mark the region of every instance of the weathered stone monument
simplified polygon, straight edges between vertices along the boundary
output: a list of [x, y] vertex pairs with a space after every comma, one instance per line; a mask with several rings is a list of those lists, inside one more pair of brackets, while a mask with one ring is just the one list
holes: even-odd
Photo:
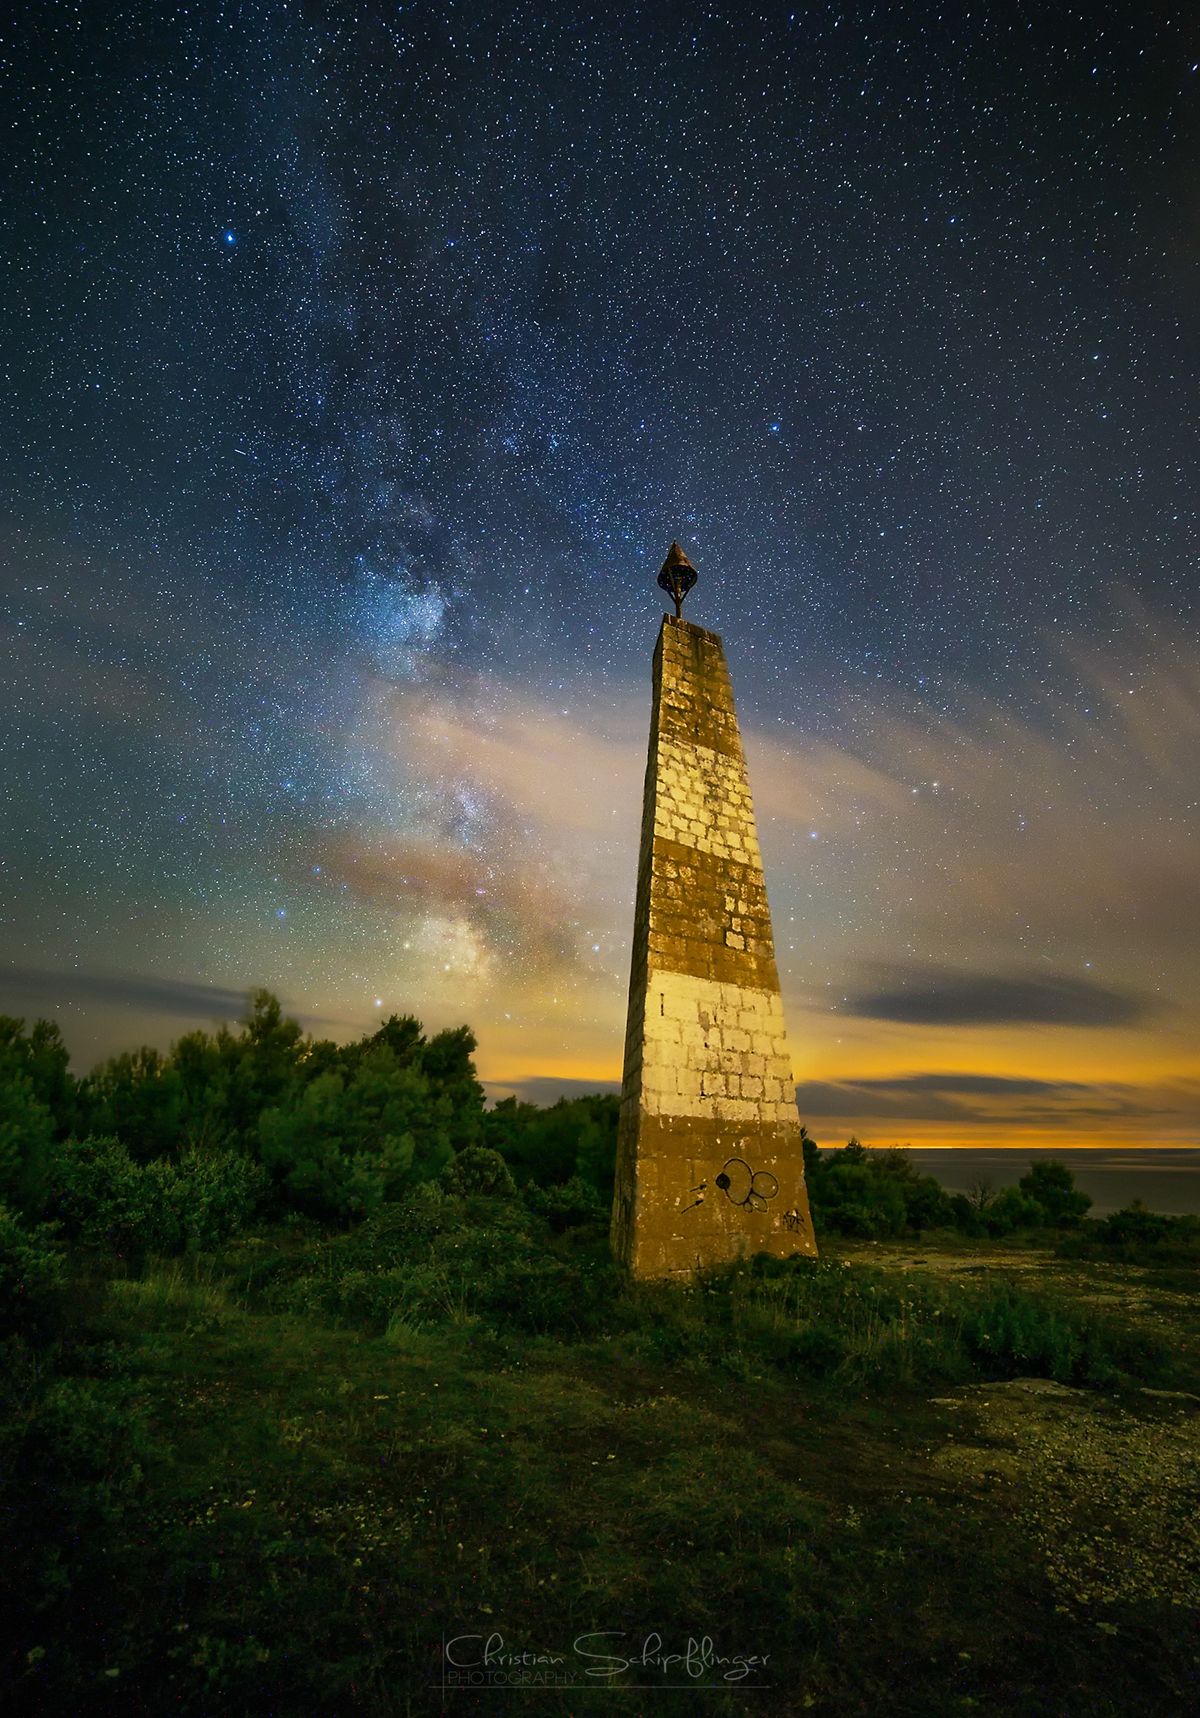
[[816, 1255], [804, 1177], [802, 1147], [761, 858], [729, 674], [720, 637], [682, 619], [682, 602], [697, 575], [675, 542], [657, 581], [674, 599], [675, 616], [664, 615], [653, 662], [653, 700], [643, 813], [612, 1229], [613, 1252], [639, 1277], [663, 1277], [756, 1252]]

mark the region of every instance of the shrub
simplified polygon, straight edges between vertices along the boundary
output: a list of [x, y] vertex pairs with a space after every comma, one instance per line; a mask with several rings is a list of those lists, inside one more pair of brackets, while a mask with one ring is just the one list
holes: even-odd
[[[0, 1609], [17, 1638], [31, 1634], [38, 1616], [46, 1629], [45, 1610], [87, 1586], [86, 1608], [75, 1614], [87, 1631], [96, 1626], [95, 1610], [120, 1603], [112, 1588], [111, 1539], [140, 1498], [149, 1443], [144, 1409], [128, 1379], [112, 1371], [111, 1358], [98, 1352], [91, 1357], [106, 1375], [62, 1375], [29, 1354], [21, 1365], [6, 1369], [0, 1391], [6, 1412], [0, 1416], [0, 1507], [6, 1523], [6, 1557], [0, 1565]], [[70, 1681], [75, 1638], [63, 1629], [56, 1654], [60, 1674]], [[50, 1710], [82, 1709], [73, 1700]]]
[[128, 1263], [137, 1265], [148, 1251], [167, 1253], [180, 1249], [183, 1237], [177, 1209], [170, 1196], [174, 1178], [170, 1166], [161, 1160], [142, 1167], [133, 1162], [127, 1148], [114, 1138], [89, 1138], [83, 1141], [65, 1141], [58, 1149], [53, 1170], [50, 1212], [61, 1220], [69, 1237], [90, 1248], [109, 1250]]
[[63, 1253], [49, 1226], [26, 1227], [5, 1207], [0, 1204], [0, 1336], [39, 1333], [54, 1319], [62, 1304], [64, 1273]]
[[183, 1244], [200, 1251], [214, 1248], [242, 1229], [255, 1216], [266, 1196], [269, 1180], [261, 1165], [237, 1152], [204, 1152], [188, 1148], [173, 1167], [173, 1175], [164, 1188], [164, 1194], [174, 1205]]
[[505, 1157], [519, 1186], [532, 1182], [544, 1187], [566, 1183], [577, 1176], [592, 1186], [602, 1201], [611, 1203], [620, 1099], [614, 1094], [594, 1094], [572, 1099], [561, 1099], [547, 1109], [512, 1098], [503, 1100], [484, 1116], [484, 1139]]
[[544, 1226], [523, 1202], [476, 1195], [463, 1199], [433, 1186], [403, 1204], [387, 1207], [357, 1230], [328, 1240], [309, 1259], [309, 1269], [298, 1279], [279, 1272], [267, 1292], [272, 1304], [297, 1310], [322, 1311], [380, 1331], [394, 1315], [414, 1326], [479, 1317], [496, 1327], [552, 1334], [589, 1334], [610, 1320], [621, 1286], [606, 1249], [569, 1259], [556, 1252]]
[[504, 1159], [497, 1151], [481, 1146], [467, 1146], [458, 1152], [443, 1171], [439, 1179], [443, 1188], [451, 1195], [481, 1194], [492, 1197], [510, 1197], [516, 1195], [516, 1185]]
[[530, 1182], [523, 1195], [529, 1208], [547, 1221], [557, 1234], [577, 1226], [607, 1222], [612, 1200], [604, 1200], [595, 1187], [580, 1176], [574, 1176], [564, 1184], [542, 1188]]
[[1181, 1267], [1180, 1286], [1186, 1290], [1195, 1287], [1194, 1271], [1200, 1264], [1200, 1218], [1192, 1214], [1170, 1216], [1149, 1211], [1140, 1200], [1098, 1221], [1083, 1224], [1064, 1237], [1057, 1249], [1059, 1256], [1115, 1259], [1158, 1267], [1177, 1265]]
[[814, 1218], [818, 1231], [824, 1226], [845, 1234], [867, 1238], [883, 1238], [900, 1234], [906, 1226], [907, 1214], [903, 1193], [895, 1177], [876, 1173], [869, 1163], [853, 1156], [844, 1158], [837, 1152], [822, 1168], [821, 1173], [815, 1176], [811, 1191], [815, 1208]]
[[850, 1385], [978, 1377], [1003, 1378], [1029, 1373], [1069, 1383], [1110, 1384], [1126, 1374], [1154, 1383], [1176, 1376], [1169, 1349], [1155, 1337], [1111, 1323], [1092, 1309], [1031, 1292], [1010, 1283], [946, 1284], [809, 1260], [757, 1259], [704, 1274], [700, 1286], [707, 1330], [695, 1330], [692, 1346], [712, 1337], [714, 1323], [721, 1331], [721, 1359], [744, 1377], [753, 1363], [829, 1377]]
[[1048, 1221], [1046, 1211], [1036, 1199], [1018, 1187], [1005, 1187], [983, 1211], [982, 1220], [988, 1232], [997, 1236], [1009, 1234], [1018, 1229], [1042, 1227]]
[[249, 1219], [259, 1207], [267, 1187], [267, 1177], [259, 1165], [233, 1152], [205, 1153], [190, 1148], [174, 1163], [161, 1158], [139, 1166], [120, 1141], [109, 1138], [66, 1142], [56, 1149], [50, 1209], [61, 1219], [69, 1236], [90, 1248], [108, 1250], [135, 1266], [149, 1253], [173, 1254], [187, 1247], [210, 1248], [223, 1242]]
[[607, 1261], [567, 1262], [549, 1254], [510, 1258], [499, 1262], [490, 1275], [477, 1285], [472, 1306], [494, 1324], [543, 1334], [586, 1335], [603, 1328], [611, 1319], [612, 1306], [620, 1287], [616, 1271]]
[[1149, 1211], [1141, 1201], [1134, 1201], [1128, 1206], [1102, 1220], [1098, 1226], [1097, 1237], [1105, 1242], [1117, 1245], [1133, 1243], [1142, 1245], [1160, 1243], [1170, 1234], [1171, 1224], [1169, 1217]]
[[825, 1377], [837, 1369], [848, 1357], [848, 1349], [844, 1338], [836, 1331], [822, 1324], [808, 1326], [797, 1332], [790, 1345], [788, 1359], [798, 1372], [818, 1377]]

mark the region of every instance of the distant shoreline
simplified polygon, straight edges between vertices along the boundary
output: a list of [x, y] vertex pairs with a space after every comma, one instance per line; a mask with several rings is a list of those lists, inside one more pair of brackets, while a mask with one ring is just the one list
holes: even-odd
[[968, 1193], [977, 1181], [988, 1180], [997, 1188], [1015, 1184], [1031, 1162], [1057, 1159], [1067, 1161], [1079, 1188], [1093, 1198], [1092, 1216], [1103, 1216], [1139, 1199], [1151, 1209], [1167, 1215], [1200, 1214], [1200, 1147], [1020, 1148], [922, 1147], [906, 1148], [916, 1168], [935, 1177], [948, 1191]]

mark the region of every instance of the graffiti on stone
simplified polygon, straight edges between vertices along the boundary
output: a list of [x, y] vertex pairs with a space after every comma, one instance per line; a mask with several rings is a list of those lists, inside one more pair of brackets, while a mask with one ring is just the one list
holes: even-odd
[[716, 1186], [724, 1191], [732, 1203], [745, 1209], [758, 1211], [765, 1210], [768, 1201], [776, 1196], [779, 1190], [778, 1180], [771, 1172], [764, 1170], [754, 1171], [743, 1158], [729, 1158], [715, 1179]]

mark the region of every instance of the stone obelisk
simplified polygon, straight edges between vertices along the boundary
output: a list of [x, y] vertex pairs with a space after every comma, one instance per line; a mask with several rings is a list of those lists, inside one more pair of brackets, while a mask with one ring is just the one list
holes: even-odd
[[658, 582], [674, 599], [675, 615], [664, 615], [653, 662], [653, 701], [643, 812], [612, 1228], [613, 1252], [638, 1277], [666, 1277], [757, 1252], [816, 1255], [803, 1169], [803, 1154], [760, 851], [733, 696], [721, 638], [682, 619], [682, 601], [697, 577], [679, 545], [673, 542]]

